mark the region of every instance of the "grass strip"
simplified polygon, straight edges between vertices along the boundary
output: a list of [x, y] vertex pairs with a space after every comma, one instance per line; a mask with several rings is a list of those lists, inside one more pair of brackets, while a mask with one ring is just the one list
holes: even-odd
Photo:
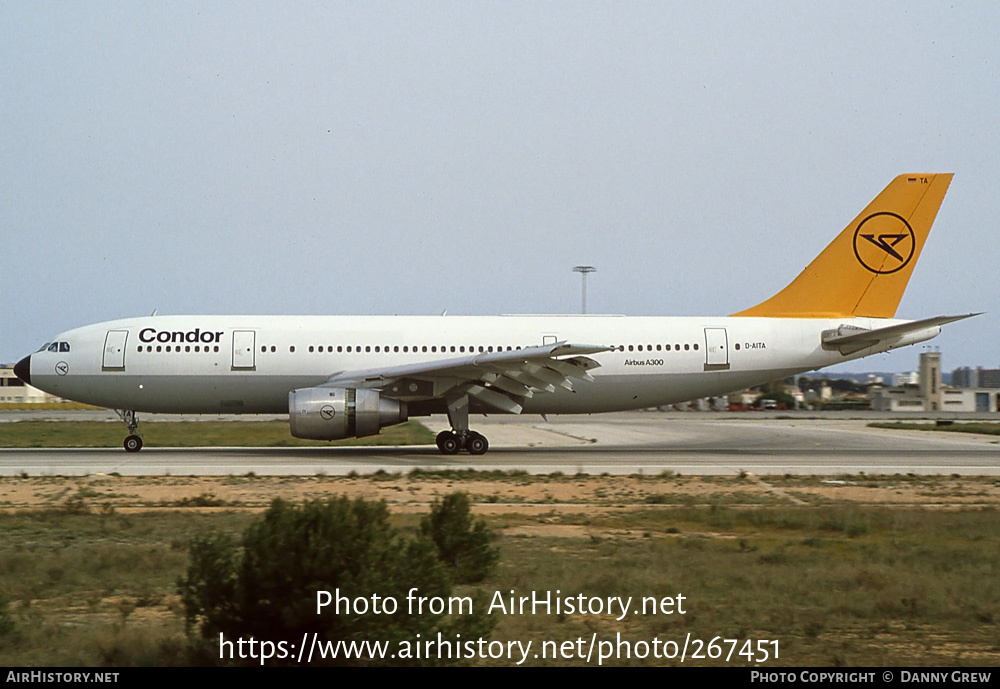
[[[384, 429], [381, 434], [364, 438], [333, 441], [302, 440], [291, 436], [287, 422], [277, 421], [231, 422], [142, 422], [139, 429], [146, 447], [295, 447], [341, 445], [416, 445], [433, 444], [435, 435], [414, 420]], [[112, 422], [20, 421], [0, 424], [0, 448], [100, 448], [120, 446], [126, 434], [125, 425]]]
[[951, 423], [928, 422], [924, 423], [908, 422], [873, 422], [868, 424], [869, 427], [901, 430], [937, 431], [996, 435], [1000, 435], [1000, 423], [992, 422], [973, 422]]

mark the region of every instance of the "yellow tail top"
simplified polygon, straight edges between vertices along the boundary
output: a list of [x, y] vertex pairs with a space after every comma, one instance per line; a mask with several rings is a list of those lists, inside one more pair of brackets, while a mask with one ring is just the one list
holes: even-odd
[[906, 174], [896, 177], [797, 278], [781, 291], [765, 301], [733, 316], [809, 318], [861, 316], [891, 319], [895, 313], [953, 175], [949, 173], [935, 174]]

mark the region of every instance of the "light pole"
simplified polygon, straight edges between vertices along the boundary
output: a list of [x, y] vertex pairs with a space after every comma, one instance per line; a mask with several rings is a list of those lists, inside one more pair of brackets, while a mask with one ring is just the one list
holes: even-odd
[[572, 271], [581, 273], [582, 283], [582, 297], [581, 314], [587, 314], [586, 286], [586, 279], [588, 273], [596, 272], [596, 268], [592, 266], [578, 265], [573, 268]]

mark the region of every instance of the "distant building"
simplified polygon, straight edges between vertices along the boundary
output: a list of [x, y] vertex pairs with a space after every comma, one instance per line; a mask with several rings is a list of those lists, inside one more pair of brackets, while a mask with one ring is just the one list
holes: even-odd
[[910, 385], [917, 385], [919, 382], [919, 374], [916, 372], [911, 372], [907, 373], [894, 373], [892, 376], [892, 386], [896, 387]]
[[14, 375], [12, 367], [5, 366], [0, 368], [0, 403], [9, 403], [24, 404], [41, 403], [62, 402], [63, 400], [24, 383]]
[[[878, 411], [905, 412], [934, 412], [938, 411], [979, 412], [1000, 411], [1000, 391], [981, 386], [971, 387], [946, 387], [942, 385], [941, 364], [941, 356], [939, 352], [925, 352], [920, 355], [918, 383], [886, 388], [876, 388], [872, 390], [872, 409]], [[958, 369], [952, 374], [954, 385], [955, 375], [964, 369]]]
[[974, 369], [967, 367], [962, 367], [952, 371], [952, 386], [960, 388], [990, 388], [988, 389], [1000, 388], [1000, 369], [985, 369], [981, 367]]

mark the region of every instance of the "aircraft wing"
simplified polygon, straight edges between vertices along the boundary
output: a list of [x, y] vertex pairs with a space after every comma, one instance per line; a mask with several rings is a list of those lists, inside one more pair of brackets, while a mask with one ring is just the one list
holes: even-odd
[[930, 339], [939, 333], [941, 325], [979, 315], [979, 312], [955, 316], [939, 316], [876, 329], [866, 329], [847, 326], [824, 331], [821, 337], [823, 349], [837, 349], [845, 355], [876, 345], [889, 344], [896, 347]]
[[586, 355], [612, 350], [606, 346], [559, 343], [529, 347], [516, 350], [468, 354], [462, 357], [362, 370], [337, 372], [320, 387], [379, 389], [384, 396], [406, 400], [417, 400], [466, 394], [495, 409], [510, 413], [520, 413], [523, 400], [537, 393], [552, 393], [558, 387], [573, 391], [573, 380], [594, 381], [587, 371], [599, 367], [599, 363]]

